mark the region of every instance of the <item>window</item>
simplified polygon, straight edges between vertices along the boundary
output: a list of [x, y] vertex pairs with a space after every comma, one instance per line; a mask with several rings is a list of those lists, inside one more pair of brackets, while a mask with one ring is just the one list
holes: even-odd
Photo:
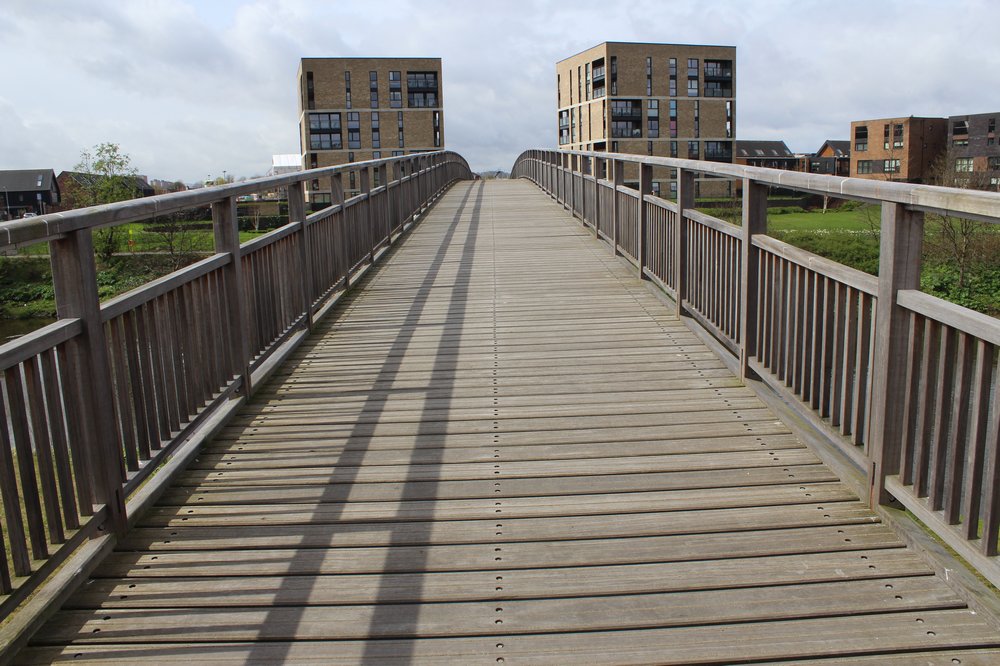
[[347, 115], [348, 141], [348, 149], [356, 149], [360, 148], [360, 112], [349, 112]]
[[957, 158], [955, 161], [955, 172], [973, 172], [973, 158]]
[[688, 141], [688, 159], [699, 159], [699, 141]]
[[677, 138], [677, 119], [678, 115], [677, 108], [677, 100], [669, 100], [669, 120], [670, 138]]
[[585, 63], [585, 75], [586, 83], [585, 88], [586, 100], [591, 100], [591, 87], [592, 83], [591, 76], [590, 63]]
[[859, 160], [857, 163], [857, 174], [872, 174], [872, 160]]
[[611, 95], [617, 95], [617, 56], [610, 56], [611, 78]]
[[370, 71], [370, 102], [371, 108], [378, 108], [378, 75], [376, 71]]
[[646, 57], [646, 93], [647, 97], [652, 95], [652, 57]]
[[694, 132], [694, 137], [699, 139], [700, 135], [700, 102], [696, 100], [694, 103], [694, 124], [693, 128]]
[[674, 158], [678, 158], [678, 141], [670, 141], [670, 157]]
[[889, 149], [890, 141], [890, 124], [885, 124], [884, 127], [884, 149]]
[[987, 132], [990, 133], [994, 133], [996, 129], [996, 119], [991, 117], [988, 121], [988, 125]]
[[311, 110], [315, 109], [314, 85], [313, 72], [306, 72], [307, 101], [307, 108]]
[[992, 171], [1000, 171], [1000, 157], [995, 156], [988, 158], [988, 169]]
[[379, 115], [377, 112], [371, 112], [371, 124], [372, 146], [374, 148], [380, 148], [380, 138]]
[[437, 107], [437, 96], [436, 92], [408, 92], [408, 106], [411, 108], [418, 108]]
[[728, 100], [725, 102], [726, 108], [726, 138], [733, 139], [733, 124], [732, 101]]
[[652, 156], [653, 154], [653, 142], [651, 141], [647, 141], [647, 155]]
[[883, 161], [883, 173], [898, 173], [900, 170], [900, 159], [887, 159]]
[[397, 71], [389, 71], [389, 102], [390, 108], [402, 108], [401, 76], [401, 72]]
[[969, 143], [967, 138], [965, 139], [957, 139], [953, 140], [952, 145], [955, 147], [967, 147]]
[[692, 97], [698, 97], [698, 79], [689, 79], [688, 82], [687, 96]]
[[309, 113], [309, 142], [310, 150], [342, 149], [341, 122], [341, 113]]
[[687, 74], [688, 78], [698, 78], [698, 59], [689, 58], [687, 62], [688, 62], [688, 69]]
[[893, 130], [893, 148], [902, 148], [904, 144], [903, 135], [903, 124], [895, 124]]
[[867, 126], [857, 126], [855, 129], [855, 136], [854, 151], [866, 151], [868, 143], [868, 130]]
[[441, 147], [442, 143], [441, 139], [440, 118], [440, 112], [436, 110], [433, 114], [434, 144], [435, 147]]
[[347, 110], [352, 108], [351, 87], [351, 76], [350, 71], [345, 71], [345, 101]]
[[705, 141], [705, 158], [709, 160], [731, 161], [732, 157], [732, 146], [731, 142], [725, 141]]
[[968, 121], [966, 120], [953, 121], [953, 135], [968, 135]]
[[647, 137], [652, 138], [659, 138], [659, 100], [652, 99], [647, 101]]

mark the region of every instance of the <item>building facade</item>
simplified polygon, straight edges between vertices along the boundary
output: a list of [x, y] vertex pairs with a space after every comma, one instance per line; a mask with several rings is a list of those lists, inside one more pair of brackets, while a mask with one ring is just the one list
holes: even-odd
[[930, 177], [932, 167], [941, 156], [945, 148], [947, 137], [947, 120], [943, 118], [912, 117], [853, 121], [851, 125], [852, 152], [850, 173], [852, 177], [919, 183], [926, 182]]
[[[299, 133], [303, 169], [309, 169], [393, 156], [445, 149], [441, 58], [302, 58], [298, 71], [299, 93]], [[312, 181], [307, 195], [313, 203], [328, 203], [331, 199], [330, 182]], [[360, 185], [352, 175], [343, 183], [348, 195], [356, 193]]]
[[851, 144], [850, 140], [835, 140], [827, 139], [817, 152], [807, 158], [809, 172], [813, 173], [846, 177], [850, 175], [851, 165], [850, 152]]
[[[731, 46], [719, 46], [606, 42], [556, 63], [558, 146], [563, 149], [612, 152], [732, 162], [736, 122], [736, 48]], [[676, 196], [676, 174], [656, 168], [653, 175], [653, 191], [664, 196]], [[728, 181], [698, 180], [698, 195], [709, 196], [728, 193]], [[637, 185], [638, 169], [626, 166], [626, 184]]]
[[36, 169], [32, 170], [4, 170], [0, 172], [0, 221], [8, 221], [22, 217], [25, 213], [39, 215], [54, 211], [60, 200], [60, 187], [52, 169]]
[[802, 159], [792, 152], [783, 141], [766, 140], [762, 141], [749, 141], [742, 140], [734, 142], [733, 163], [750, 166], [795, 171], [802, 171]]
[[995, 190], [1000, 190], [1000, 145], [997, 140], [997, 120], [1000, 116], [1000, 112], [949, 117], [947, 146], [949, 162], [947, 168], [953, 168], [958, 181], [967, 180], [969, 185], [974, 187]]

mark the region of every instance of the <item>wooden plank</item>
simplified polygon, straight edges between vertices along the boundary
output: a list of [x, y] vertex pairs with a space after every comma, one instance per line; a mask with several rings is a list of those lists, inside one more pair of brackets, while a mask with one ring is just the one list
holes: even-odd
[[[670, 572], [687, 571], [683, 580], [726, 587], [744, 578], [718, 578], [708, 561], [733, 560], [732, 565], [749, 575], [771, 576], [801, 574], [804, 566], [816, 572], [829, 564], [830, 577], [837, 578], [849, 570], [868, 575], [925, 575], [929, 571], [913, 554], [901, 548], [902, 544], [890, 527], [872, 524], [790, 528], [753, 532], [717, 532], [706, 534], [504, 543], [504, 559], [497, 563], [493, 543], [416, 546], [378, 546], [304, 550], [282, 549], [199, 551], [120, 551], [109, 557], [95, 575], [107, 583], [92, 582], [93, 590], [108, 589], [108, 585], [139, 583], [146, 579], [162, 579], [178, 582], [216, 577], [257, 577], [408, 574], [412, 577], [427, 573], [510, 570], [536, 570], [539, 577], [552, 568], [594, 567], [584, 573], [598, 575], [598, 568], [671, 563]], [[449, 579], [441, 578], [440, 599], [475, 598], [481, 588], [446, 584]], [[89, 587], [80, 593], [93, 601], [108, 602]], [[579, 577], [565, 575], [566, 586], [585, 585], [571, 582]], [[619, 581], [622, 571], [616, 569], [607, 575]], [[422, 570], [414, 574], [412, 562], [421, 562]], [[655, 578], [645, 580], [647, 587], [660, 585]], [[531, 596], [531, 587], [524, 587], [521, 593]], [[905, 569], [891, 563], [903, 562]], [[362, 585], [359, 589], [377, 589]], [[885, 553], [869, 552], [885, 549]]]

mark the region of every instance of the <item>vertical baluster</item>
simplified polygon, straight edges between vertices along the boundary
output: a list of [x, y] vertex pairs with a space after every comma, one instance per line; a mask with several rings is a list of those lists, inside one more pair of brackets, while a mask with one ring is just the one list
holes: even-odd
[[[31, 572], [31, 556], [28, 549], [27, 536], [21, 511], [21, 494], [18, 488], [14, 466], [14, 455], [8, 430], [7, 410], [0, 410], [0, 495], [2, 495], [5, 520], [9, 542], [8, 546], [15, 576], [28, 576]], [[15, 372], [16, 367], [3, 373]]]
[[[905, 485], [910, 485], [913, 481], [916, 444], [918, 424], [920, 415], [917, 400], [907, 400], [903, 407], [902, 421], [903, 429], [900, 447], [900, 461], [898, 470], [900, 481]], [[910, 313], [908, 322], [910, 347], [907, 353], [905, 387], [907, 395], [916, 396], [919, 390], [919, 384], [921, 380], [922, 354], [924, 346], [924, 321], [914, 313]]]
[[963, 483], [973, 483], [972, 479], [963, 478], [966, 458], [972, 447], [968, 446], [970, 433], [975, 427], [974, 422], [978, 417], [971, 401], [977, 388], [974, 383], [973, 370], [975, 351], [973, 338], [965, 333], [958, 334], [954, 385], [955, 389], [952, 393], [951, 416], [953, 425], [946, 445], [947, 477], [945, 468], [941, 470], [941, 477], [944, 478], [942, 504], [948, 524], [957, 524], [961, 518], [961, 504]]
[[41, 492], [41, 500], [45, 513], [49, 543], [56, 544], [64, 542], [65, 538], [63, 523], [59, 508], [59, 496], [56, 484], [56, 475], [51, 442], [47, 420], [45, 400], [38, 364], [40, 359], [36, 358], [23, 363], [24, 381], [27, 397], [26, 407], [30, 421], [32, 447], [37, 461], [38, 487]]
[[846, 316], [844, 320], [844, 333], [845, 347], [840, 372], [843, 378], [841, 388], [841, 415], [840, 420], [841, 434], [846, 435], [851, 434], [851, 428], [853, 424], [853, 399], [855, 387], [855, 377], [854, 373], [858, 342], [857, 336], [859, 317], [859, 292], [851, 287], [845, 287]]
[[95, 458], [97, 452], [94, 448], [87, 445], [86, 436], [88, 429], [84, 410], [83, 372], [78, 364], [81, 355], [70, 349], [82, 346], [78, 338], [56, 348], [60, 378], [60, 385], [66, 417], [66, 429], [70, 453], [75, 473], [73, 477], [80, 515], [88, 517], [93, 515], [93, 505], [98, 500], [95, 485], [98, 474]]
[[46, 420], [49, 425], [57, 482], [64, 522], [67, 528], [72, 530], [79, 528], [79, 511], [73, 484], [73, 470], [63, 413], [63, 402], [59, 387], [60, 377], [56, 371], [57, 349], [51, 349], [40, 356], [42, 378], [45, 394]]
[[687, 298], [688, 260], [686, 254], [688, 250], [688, 243], [687, 239], [688, 227], [685, 217], [686, 211], [695, 207], [695, 174], [687, 169], [678, 169], [678, 184], [677, 211], [674, 241], [674, 280], [676, 312], [678, 316], [683, 315], [683, 302]]
[[110, 342], [110, 356], [112, 360], [112, 369], [115, 411], [118, 428], [118, 440], [124, 454], [125, 466], [126, 471], [136, 471], [138, 467], [137, 447], [132, 409], [130, 405], [131, 392], [127, 376], [127, 361], [125, 357], [124, 341], [121, 329], [121, 316], [107, 321], [107, 335]]
[[935, 389], [938, 379], [940, 339], [940, 324], [930, 319], [925, 319], [925, 324], [923, 352], [920, 377], [918, 381], [919, 395], [917, 402], [918, 418], [915, 440], [914, 471], [914, 492], [919, 497], [925, 497], [927, 493], [930, 451], [935, 413]]
[[[123, 353], [127, 361], [132, 409], [135, 417], [137, 450], [140, 460], [148, 460], [150, 456], [151, 424], [147, 418], [146, 409], [147, 400], [144, 396], [144, 387], [140, 370], [140, 355], [139, 346], [136, 341], [137, 333], [135, 323], [135, 311], [129, 311], [124, 314], [122, 318], [125, 346]], [[151, 395], [148, 403], [154, 402]]]
[[965, 513], [965, 520], [963, 533], [967, 539], [976, 539], [979, 535], [979, 520], [982, 508], [980, 501], [983, 487], [983, 472], [986, 455], [986, 441], [989, 429], [989, 412], [994, 360], [994, 347], [981, 339], [976, 342], [976, 355], [973, 373], [968, 445], [964, 475], [965, 481], [962, 505]]
[[942, 326], [941, 330], [935, 398], [936, 407], [933, 423], [933, 437], [930, 448], [928, 488], [932, 509], [941, 510], [944, 505], [945, 480], [946, 474], [949, 434], [952, 428], [953, 414], [950, 398], [956, 387], [955, 370], [956, 332], [950, 326]]
[[[34, 456], [26, 415], [26, 407], [23, 391], [20, 367], [16, 366], [4, 371], [4, 381], [9, 409], [8, 421], [13, 440], [20, 480], [20, 501], [24, 506], [32, 555], [37, 559], [45, 559], [48, 554], [37, 480], [34, 467]], [[17, 498], [11, 498], [17, 508]]]

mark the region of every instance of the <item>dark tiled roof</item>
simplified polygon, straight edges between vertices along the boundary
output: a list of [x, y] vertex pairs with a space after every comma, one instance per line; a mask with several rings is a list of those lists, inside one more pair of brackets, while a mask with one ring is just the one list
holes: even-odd
[[850, 155], [850, 140], [826, 140], [824, 143], [816, 153], [817, 155], [823, 152], [824, 149], [829, 146], [833, 152], [835, 157], [846, 157]]
[[735, 142], [735, 156], [741, 158], [773, 158], [794, 157], [793, 153], [791, 152], [783, 141], [745, 141], [741, 140]]
[[28, 170], [0, 170], [0, 186], [10, 192], [31, 192], [48, 191], [52, 188], [55, 172], [51, 169], [30, 169]]

